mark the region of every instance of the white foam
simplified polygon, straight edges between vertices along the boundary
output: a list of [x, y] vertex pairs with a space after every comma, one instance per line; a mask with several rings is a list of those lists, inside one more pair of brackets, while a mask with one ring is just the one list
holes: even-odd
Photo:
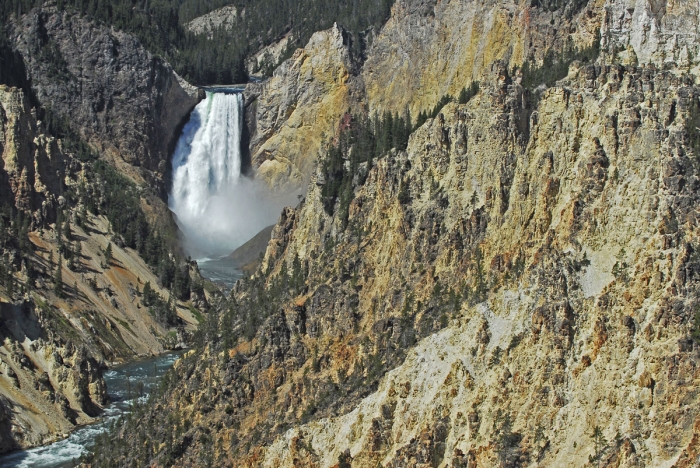
[[169, 204], [185, 237], [185, 248], [192, 257], [209, 259], [229, 254], [264, 228], [275, 221], [285, 201], [272, 199], [266, 186], [242, 175], [241, 137], [243, 125], [243, 94], [207, 93], [207, 97], [195, 107], [178, 142], [172, 159], [173, 173]]

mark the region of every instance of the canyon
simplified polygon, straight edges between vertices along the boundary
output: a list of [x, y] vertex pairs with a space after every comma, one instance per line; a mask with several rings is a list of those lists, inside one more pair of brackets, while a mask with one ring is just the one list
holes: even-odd
[[[519, 3], [398, 1], [359, 65], [352, 55], [351, 38], [339, 25], [319, 33], [276, 70], [270, 80], [246, 89], [252, 165], [273, 188], [307, 187], [300, 205], [283, 210], [258, 271], [235, 284], [230, 305], [217, 311], [200, 356], [191, 356], [175, 369], [180, 386], [169, 388], [154, 409], [144, 409], [137, 434], [129, 424], [117, 432], [129, 448], [151, 438], [139, 453], [116, 450], [109, 454], [125, 465], [147, 462], [165, 466], [580, 466], [695, 466], [697, 419], [696, 225], [698, 73], [696, 30], [687, 18], [698, 18], [697, 4], [690, 2], [624, 8], [616, 2], [571, 2], [539, 8]], [[359, 112], [423, 112], [446, 94], [453, 95], [478, 80], [480, 90], [467, 104], [450, 101], [410, 135], [406, 150], [393, 150], [377, 158], [356, 162], [351, 145], [341, 171], [351, 190], [328, 204], [326, 148], [341, 141]], [[528, 88], [525, 62], [543, 63], [549, 50], [595, 51], [595, 61], [572, 60], [553, 85]], [[165, 413], [177, 415], [166, 428], [160, 425]]]
[[[136, 250], [125, 243], [100, 205], [107, 202], [103, 179], [96, 175], [86, 153], [96, 151], [119, 171], [122, 187], [151, 185], [141, 196], [141, 211], [173, 245], [177, 242], [177, 228], [158, 192], [164, 190], [168, 146], [174, 145], [181, 121], [198, 101], [201, 92], [180, 79], [167, 64], [154, 58], [131, 37], [49, 8], [25, 15], [15, 27], [14, 40], [32, 85], [31, 90], [0, 86], [0, 190], [4, 214], [13, 213], [12, 229], [20, 229], [19, 246], [6, 234], [7, 225], [2, 223], [2, 270], [5, 285], [0, 291], [2, 322], [0, 401], [2, 408], [0, 451], [31, 447], [65, 437], [74, 427], [95, 421], [107, 401], [102, 374], [110, 365], [162, 353], [168, 348], [185, 346], [199, 322], [185, 301], [175, 301], [177, 328], [156, 319], [140, 296], [146, 282], [161, 299], [172, 295]], [[67, 115], [88, 146], [75, 146], [75, 137], [56, 138], [49, 130], [56, 127], [65, 132]], [[102, 177], [116, 174], [102, 168]], [[54, 62], [45, 61], [46, 53], [52, 54]]]
[[[104, 213], [89, 214], [89, 229], [73, 227], [100, 290], [114, 294], [92, 294], [90, 282], [64, 267], [62, 280], [87, 298], [64, 300], [42, 285], [22, 302], [17, 296], [3, 299], [5, 344], [2, 349], [3, 449], [40, 443], [96, 416], [105, 401], [100, 375], [103, 362], [163, 351], [167, 335], [192, 343], [151, 401], [135, 409], [94, 452], [89, 466], [212, 466], [425, 467], [524, 466], [689, 467], [698, 465], [700, 350], [698, 199], [700, 140], [700, 8], [696, 2], [547, 1], [396, 0], [384, 25], [359, 37], [339, 24], [314, 34], [263, 82], [249, 83], [237, 99], [239, 162], [275, 196], [290, 198], [274, 226], [255, 238], [257, 248], [269, 239], [261, 259], [246, 251], [247, 271], [224, 296], [208, 286], [191, 288], [189, 299], [176, 301], [178, 327], [165, 325], [146, 312], [141, 291], [147, 281], [164, 299], [169, 293], [136, 250], [119, 244]], [[15, 204], [35, 213], [29, 232], [39, 270], [49, 257], [59, 258], [57, 211], [61, 187], [55, 172], [76, 186], [85, 167], [48, 134], [28, 102], [51, 103], [58, 113], [72, 116], [80, 134], [108, 164], [135, 184], [148, 222], [180, 249], [176, 224], [164, 201], [179, 164], [169, 163], [188, 115], [205, 96], [126, 35], [48, 7], [24, 14], [12, 37], [26, 64], [35, 96], [2, 87], [4, 175]], [[206, 33], [216, 24], [229, 28], [242, 10], [228, 6], [188, 24]], [[57, 71], [37, 57], [42, 46], [61, 50], [65, 66]], [[367, 152], [364, 138], [393, 140], [394, 148], [375, 155]], [[17, 391], [32, 387], [33, 412], [8, 411], [23, 398]], [[197, 266], [182, 260], [188, 278], [199, 283]], [[12, 138], [33, 144], [20, 159]], [[88, 38], [99, 55], [75, 49]], [[407, 121], [410, 128], [403, 143], [396, 122]], [[114, 262], [104, 264], [106, 244], [112, 245]], [[72, 220], [80, 213], [80, 201], [69, 211]], [[83, 348], [71, 345], [76, 332]]]

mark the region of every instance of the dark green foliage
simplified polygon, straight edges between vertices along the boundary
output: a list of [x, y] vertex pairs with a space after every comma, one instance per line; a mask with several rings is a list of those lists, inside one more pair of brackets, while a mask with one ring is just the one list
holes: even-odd
[[[149, 0], [59, 0], [55, 3], [59, 9], [75, 12], [136, 36], [148, 50], [167, 59], [180, 74], [195, 84], [240, 83], [247, 79], [244, 63], [245, 57], [266, 45], [274, 43], [290, 31], [294, 40], [282, 58], [289, 57], [295, 48], [305, 45], [313, 33], [331, 27], [335, 21], [349, 30], [355, 39], [350, 42], [354, 56], [361, 57], [366, 47], [363, 32], [372, 27], [377, 28], [388, 18], [394, 0], [349, 0], [341, 2], [327, 2], [323, 0]], [[196, 36], [185, 28], [184, 24], [196, 17], [228, 4], [235, 4], [239, 9], [244, 8], [246, 13], [230, 31], [222, 30], [214, 31], [211, 38], [206, 35]], [[43, 0], [4, 0], [0, 5], [0, 23], [43, 4]], [[55, 49], [49, 44], [44, 53], [51, 64], [51, 75], [63, 79], [67, 72], [59, 54], [48, 56]], [[267, 75], [276, 64], [268, 63], [263, 71]]]
[[693, 326], [691, 332], [691, 338], [695, 343], [700, 344], [700, 308], [696, 308], [695, 313], [693, 319]]
[[147, 307], [151, 306], [160, 297], [152, 288], [150, 282], [146, 282], [143, 289], [142, 294], [142, 303]]
[[62, 227], [62, 231], [63, 239], [64, 239], [69, 242], [73, 240], [72, 231], [71, 232], [70, 222], [67, 218], [66, 220]]
[[599, 426], [595, 426], [592, 435], [594, 441], [595, 447], [595, 455], [589, 455], [589, 462], [595, 462], [599, 468], [601, 457], [607, 445], [607, 441], [603, 434], [602, 430]]
[[470, 86], [462, 89], [459, 95], [458, 100], [458, 104], [464, 104], [468, 103], [470, 99], [478, 94], [480, 88], [478, 81], [473, 81]]
[[338, 468], [351, 468], [352, 464], [353, 457], [352, 457], [349, 449], [339, 455], [338, 462]]
[[173, 290], [177, 297], [184, 300], [189, 298], [190, 290], [189, 271], [181, 258], [176, 254], [171, 256], [172, 250], [154, 228], [150, 226], [140, 205], [140, 199], [136, 186], [110, 166], [100, 160], [92, 162], [93, 171], [90, 176], [99, 182], [95, 185], [101, 188], [99, 198], [102, 202], [96, 203], [94, 196], [86, 200], [89, 209], [96, 214], [104, 214], [109, 219], [113, 232], [120, 236], [126, 246], [136, 250], [146, 263], [155, 269], [159, 279], [165, 288], [176, 286]]
[[63, 150], [67, 153], [72, 153], [80, 162], [88, 162], [97, 158], [96, 154], [80, 136], [77, 132], [72, 129], [69, 118], [65, 116], [59, 116], [54, 113], [51, 108], [40, 109], [40, 118], [45, 125], [48, 132], [52, 135], [61, 140]]
[[57, 296], [63, 297], [63, 292], [62, 269], [62, 262], [60, 257], [54, 275], [54, 291]]
[[547, 11], [553, 12], [563, 8], [565, 12], [565, 16], [570, 19], [587, 5], [589, 0], [531, 0], [531, 6], [535, 8], [541, 8]]
[[111, 243], [108, 243], [104, 253], [105, 258], [105, 262], [108, 267], [111, 264], [112, 258], [112, 247]]
[[[416, 129], [420, 127], [429, 119], [435, 119], [445, 105], [454, 100], [452, 96], [444, 94], [432, 109], [428, 111], [420, 111], [413, 129]], [[478, 93], [480, 88], [478, 81], [472, 81], [468, 87], [462, 88], [458, 97], [457, 102], [460, 104], [465, 104], [471, 100]]]
[[46, 65], [48, 69], [47, 76], [50, 79], [62, 81], [69, 81], [72, 77], [71, 73], [68, 70], [66, 61], [55, 42], [50, 40], [42, 46], [39, 52], [38, 61]]
[[361, 164], [366, 162], [370, 164], [375, 157], [380, 157], [393, 148], [405, 151], [411, 131], [411, 118], [408, 112], [403, 116], [386, 112], [382, 117], [351, 116], [346, 114], [336, 143], [330, 145], [326, 157], [322, 163], [322, 170], [325, 180], [325, 184], [321, 190], [325, 211], [331, 216], [334, 212], [336, 202], [339, 198], [339, 216], [343, 223], [347, 223], [347, 211], [353, 196], [353, 180], [355, 176], [359, 176], [358, 184], [363, 184], [369, 168], [365, 167], [363, 174], [357, 174]]
[[560, 54], [550, 50], [546, 52], [541, 65], [535, 64], [532, 58], [525, 61], [521, 67], [522, 79], [522, 87], [532, 90], [543, 84], [549, 87], [554, 86], [557, 81], [566, 77], [568, 73], [569, 65], [576, 60], [586, 63], [595, 61], [599, 55], [600, 49], [600, 39], [598, 36], [591, 46], [587, 48], [581, 49], [574, 47], [572, 43], [568, 44]]
[[428, 118], [433, 118], [437, 117], [437, 116], [444, 106], [453, 100], [452, 96], [448, 95], [445, 95], [441, 97], [441, 98], [431, 111], [428, 114]]
[[178, 324], [178, 319], [172, 297], [169, 298], [167, 302], [151, 287], [150, 282], [145, 283], [142, 293], [142, 302], [144, 306], [148, 307], [150, 313], [156, 321], [166, 326], [173, 326]]
[[[433, 109], [429, 111], [421, 111], [418, 116], [417, 121], [414, 128], [416, 129], [423, 125], [428, 119], [432, 119], [436, 117], [440, 112], [445, 105], [454, 99], [449, 95], [443, 95]], [[463, 90], [465, 94], [465, 100], [467, 91]]]

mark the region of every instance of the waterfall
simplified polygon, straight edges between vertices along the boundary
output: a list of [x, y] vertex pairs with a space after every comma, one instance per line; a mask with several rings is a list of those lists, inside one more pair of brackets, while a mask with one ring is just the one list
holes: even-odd
[[243, 97], [241, 93], [217, 93], [207, 92], [206, 98], [198, 104], [192, 112], [179, 140], [172, 158], [172, 187], [169, 198], [169, 205], [185, 238], [185, 249], [195, 258], [223, 256], [231, 252], [262, 229], [275, 221], [280, 207], [270, 201], [266, 188], [241, 174], [241, 137], [243, 122]]

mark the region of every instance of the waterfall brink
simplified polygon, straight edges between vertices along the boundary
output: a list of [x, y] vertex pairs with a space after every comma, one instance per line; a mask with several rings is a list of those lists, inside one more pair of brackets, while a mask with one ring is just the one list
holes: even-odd
[[263, 228], [274, 222], [279, 212], [280, 206], [269, 199], [265, 186], [241, 175], [241, 137], [243, 122], [243, 94], [208, 93], [206, 98], [195, 107], [177, 144], [172, 160], [173, 174], [169, 204], [185, 237], [185, 248], [193, 258], [213, 257], [226, 255], [252, 237]]

